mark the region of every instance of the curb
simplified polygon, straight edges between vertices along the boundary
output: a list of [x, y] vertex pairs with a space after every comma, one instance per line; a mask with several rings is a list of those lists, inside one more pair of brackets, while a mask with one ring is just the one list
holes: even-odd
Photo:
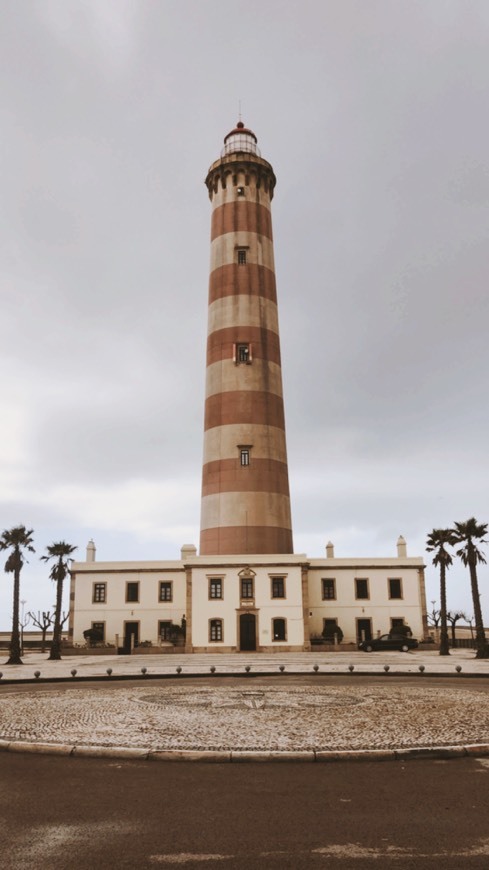
[[352, 750], [267, 751], [227, 750], [149, 750], [131, 747], [109, 747], [90, 745], [72, 745], [0, 740], [0, 752], [55, 755], [71, 757], [132, 759], [161, 762], [247, 763], [252, 762], [310, 762], [328, 763], [346, 761], [360, 762], [365, 761], [397, 761], [426, 760], [438, 758], [446, 759], [466, 757], [475, 758], [489, 756], [489, 744], [473, 744], [462, 746], [447, 746], [398, 748], [385, 750], [378, 749]]

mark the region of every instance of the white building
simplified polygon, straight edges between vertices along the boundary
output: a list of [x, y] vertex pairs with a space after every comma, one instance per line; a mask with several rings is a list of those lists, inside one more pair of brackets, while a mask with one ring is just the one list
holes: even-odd
[[72, 565], [70, 636], [72, 644], [85, 644], [84, 632], [95, 628], [104, 642], [130, 651], [131, 647], [145, 642], [156, 648], [193, 652], [288, 651], [307, 651], [321, 637], [326, 626], [337, 626], [341, 631], [330, 630], [330, 636], [345, 645], [390, 631], [396, 624], [408, 624], [416, 638], [424, 638], [427, 634], [423, 560], [419, 557], [407, 557], [405, 539], [399, 538], [396, 558], [359, 559], [334, 558], [332, 544], [328, 544], [326, 558], [309, 560], [305, 555], [197, 556], [195, 547], [183, 547], [180, 561], [144, 562], [96, 562], [93, 542], [87, 547], [87, 561]]

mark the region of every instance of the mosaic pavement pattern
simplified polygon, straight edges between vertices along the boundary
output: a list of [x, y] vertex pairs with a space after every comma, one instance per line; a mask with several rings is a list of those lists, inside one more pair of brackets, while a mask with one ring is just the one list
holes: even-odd
[[0, 739], [112, 747], [122, 746], [154, 750], [252, 750], [259, 751], [387, 749], [489, 742], [489, 694], [472, 689], [400, 687], [275, 687], [255, 685], [251, 687], [177, 687], [148, 685], [135, 688], [64, 689], [57, 692], [9, 693], [0, 700]]

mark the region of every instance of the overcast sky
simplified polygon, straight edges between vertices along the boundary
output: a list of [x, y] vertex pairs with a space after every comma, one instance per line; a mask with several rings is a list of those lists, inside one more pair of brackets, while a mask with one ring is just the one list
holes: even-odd
[[[76, 545], [83, 560], [88, 539], [94, 537], [99, 560], [179, 558], [181, 544], [198, 543], [202, 452], [210, 213], [204, 177], [238, 118], [238, 105], [277, 175], [273, 214], [295, 551], [317, 558], [330, 538], [339, 557], [393, 556], [398, 535], [405, 535], [409, 555], [423, 555], [427, 531], [473, 516], [488, 522], [489, 148], [489, 4], [484, 0], [50, 0], [3, 0], [0, 11], [1, 301], [0, 529], [22, 523], [35, 530], [36, 553], [22, 573], [21, 594], [26, 610], [47, 608], [55, 596], [40, 556], [47, 544], [62, 539]], [[456, 565], [449, 574], [448, 606], [472, 612], [467, 571]], [[10, 627], [11, 575], [0, 576], [0, 628]], [[488, 568], [479, 571], [484, 619], [489, 624]], [[437, 571], [429, 566], [427, 600], [439, 599]]]

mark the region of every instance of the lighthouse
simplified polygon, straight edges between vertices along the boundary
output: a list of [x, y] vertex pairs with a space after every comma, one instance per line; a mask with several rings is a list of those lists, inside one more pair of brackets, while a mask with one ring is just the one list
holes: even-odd
[[276, 285], [274, 263], [271, 206], [276, 180], [272, 165], [261, 157], [255, 134], [240, 121], [225, 138], [220, 158], [211, 165], [205, 180], [212, 206], [204, 435], [200, 543], [200, 555], [259, 554], [292, 554], [293, 548]]

